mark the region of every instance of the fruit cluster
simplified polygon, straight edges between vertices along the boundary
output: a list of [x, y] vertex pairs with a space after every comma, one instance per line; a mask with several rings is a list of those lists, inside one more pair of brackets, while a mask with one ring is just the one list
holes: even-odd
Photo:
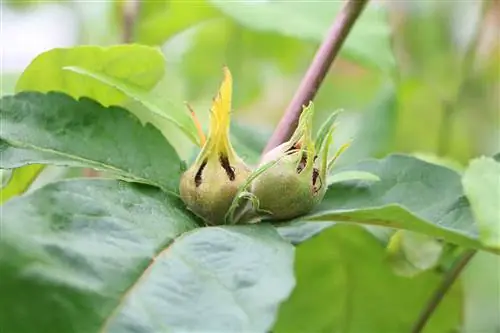
[[265, 219], [270, 220], [290, 219], [308, 213], [321, 201], [326, 191], [326, 176], [334, 161], [346, 146], [342, 147], [332, 159], [328, 161], [328, 150], [331, 143], [334, 122], [336, 114], [332, 115], [319, 131], [315, 141], [312, 137], [312, 129], [313, 107], [312, 102], [303, 109], [297, 128], [289, 140], [265, 154], [257, 167], [253, 171], [237, 154], [230, 143], [229, 132], [232, 87], [232, 78], [229, 69], [225, 67], [223, 81], [211, 108], [209, 132], [206, 141], [202, 133], [200, 139], [202, 148], [194, 163], [183, 173], [180, 183], [180, 195], [187, 207], [208, 224], [212, 225], [242, 223], [249, 223]]

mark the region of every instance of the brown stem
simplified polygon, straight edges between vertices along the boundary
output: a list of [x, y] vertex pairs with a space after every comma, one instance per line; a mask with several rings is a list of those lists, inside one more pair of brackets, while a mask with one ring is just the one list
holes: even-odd
[[451, 269], [447, 272], [445, 277], [433, 294], [432, 298], [428, 302], [424, 308], [418, 319], [411, 332], [414, 333], [420, 333], [424, 328], [426, 324], [450, 288], [456, 280], [460, 274], [470, 261], [476, 253], [476, 250], [466, 250], [457, 260]]
[[123, 35], [122, 39], [123, 43], [132, 43], [134, 36], [135, 25], [140, 8], [140, 4], [141, 4], [140, 0], [129, 0], [124, 2], [123, 13], [123, 29], [122, 31]]
[[368, 0], [347, 0], [346, 4], [336, 18], [323, 42], [320, 46], [313, 60], [293, 98], [288, 106], [275, 131], [264, 149], [264, 153], [284, 142], [290, 138], [297, 126], [300, 115], [302, 111], [302, 107], [314, 98], [332, 63], [338, 54], [340, 49], [354, 24], [368, 2]]

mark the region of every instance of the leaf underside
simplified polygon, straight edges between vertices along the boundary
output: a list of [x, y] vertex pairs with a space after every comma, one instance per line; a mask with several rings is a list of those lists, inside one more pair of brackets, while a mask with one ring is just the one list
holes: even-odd
[[292, 245], [282, 239], [270, 225], [198, 228], [193, 217], [187, 212], [179, 199], [154, 187], [114, 180], [82, 179], [53, 183], [24, 196], [13, 199], [3, 205], [1, 254], [0, 259], [0, 322], [4, 331], [21, 333], [39, 331], [68, 332], [118, 332], [201, 331], [209, 328], [216, 331], [228, 330], [265, 332], [272, 326], [279, 304], [287, 298], [294, 286], [293, 267], [294, 250]]

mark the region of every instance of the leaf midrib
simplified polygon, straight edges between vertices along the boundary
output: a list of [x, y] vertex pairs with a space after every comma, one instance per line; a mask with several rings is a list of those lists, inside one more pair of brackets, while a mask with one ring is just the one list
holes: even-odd
[[98, 161], [87, 159], [83, 157], [66, 153], [58, 150], [49, 148], [45, 148], [31, 144], [5, 138], [1, 138], [6, 142], [15, 147], [24, 148], [51, 154], [62, 156], [66, 158], [82, 162], [90, 166], [100, 168], [104, 170], [110, 170], [122, 175], [130, 178], [136, 181], [155, 186], [170, 194], [177, 196], [179, 195], [176, 192], [161, 185], [160, 183], [141, 177], [115, 166]]

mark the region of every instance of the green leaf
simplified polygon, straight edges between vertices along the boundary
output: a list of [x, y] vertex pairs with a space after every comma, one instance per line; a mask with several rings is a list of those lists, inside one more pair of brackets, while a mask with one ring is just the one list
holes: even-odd
[[479, 228], [482, 241], [487, 245], [500, 250], [500, 163], [496, 162], [493, 158], [481, 157], [471, 161], [463, 176], [462, 181], [465, 193], [470, 202], [473, 213]]
[[230, 133], [231, 137], [231, 143], [238, 154], [246, 163], [256, 165], [258, 164], [261, 155], [268, 139], [272, 135], [269, 132], [260, 128], [252, 127], [244, 125], [235, 121], [231, 125]]
[[[400, 44], [408, 53], [407, 62], [405, 62], [406, 72], [410, 75], [420, 77], [425, 85], [442, 100], [456, 100], [458, 88], [464, 76], [464, 70], [468, 65], [464, 63], [464, 55], [465, 45], [457, 41], [457, 22], [452, 22], [453, 18], [461, 21], [474, 22], [481, 19], [474, 15], [474, 9], [470, 8], [480, 6], [481, 2], [463, 2], [453, 5], [442, 2], [423, 2], [418, 4], [411, 4], [419, 6], [410, 13], [404, 13], [406, 18], [398, 27], [397, 35], [401, 38]], [[481, 26], [478, 24], [471, 24], [467, 29]], [[474, 32], [469, 30], [466, 34], [473, 38]], [[419, 102], [420, 107], [424, 106]], [[473, 18], [468, 15], [473, 14]]]
[[7, 182], [11, 174], [10, 170], [0, 169], [0, 178], [2, 186]]
[[461, 274], [463, 287], [464, 291], [463, 320], [462, 332], [466, 333], [489, 332], [500, 332], [500, 298], [500, 257], [489, 253], [481, 252], [475, 255]]
[[380, 181], [380, 178], [372, 173], [360, 171], [339, 171], [341, 172], [334, 173], [328, 176], [327, 180], [327, 184], [331, 185], [332, 184], [339, 182], [344, 182], [350, 180], [355, 180], [376, 181]]
[[[289, 299], [281, 306], [277, 323], [272, 331], [277, 333], [330, 332], [355, 333], [389, 333], [410, 332], [420, 312], [443, 277], [435, 271], [427, 271], [410, 279], [395, 274], [386, 259], [385, 245], [368, 231], [358, 225], [339, 223], [297, 247], [295, 268], [297, 285]], [[460, 324], [462, 308], [461, 287], [458, 283], [454, 285], [431, 318], [426, 328], [425, 333], [436, 333], [451, 332]]]
[[[65, 66], [76, 66], [97, 72], [122, 81], [139, 89], [147, 90], [153, 88], [163, 75], [164, 69], [164, 59], [159, 49], [138, 45], [121, 45], [105, 48], [94, 46], [81, 46], [70, 48], [59, 48], [48, 51], [41, 54], [33, 60], [20, 77], [16, 85], [16, 92], [30, 90], [45, 92], [54, 90], [64, 92], [76, 98], [83, 96], [94, 98], [104, 105], [118, 104], [124, 102], [127, 96], [113, 87], [100, 82], [94, 79], [64, 70]], [[14, 171], [15, 177], [11, 178], [15, 183], [6, 185], [4, 192], [8, 191], [10, 196], [22, 193], [35, 179], [44, 167], [40, 166], [38, 172], [33, 172], [36, 167], [30, 166]]]
[[[6, 0], [2, 3], [6, 6], [12, 7], [9, 9], [18, 10], [23, 10], [28, 12], [29, 10], [33, 10], [34, 8], [32, 7], [36, 7], [41, 4], [47, 3], [46, 0], [35, 0], [27, 2], [23, 0]], [[50, 2], [53, 4], [61, 3], [60, 4], [65, 2], [65, 0], [52, 0]]]
[[202, 228], [186, 233], [175, 241], [169, 248], [158, 255], [148, 272], [129, 292], [117, 314], [108, 325], [109, 332], [138, 332], [151, 333], [169, 331], [200, 332], [204, 331], [223, 332], [267, 332], [274, 322], [278, 309], [278, 305], [288, 297], [296, 283], [293, 274], [294, 251], [292, 246], [281, 239], [272, 227], [264, 225], [217, 227]]
[[418, 152], [420, 153], [415, 153], [411, 155], [415, 157], [430, 163], [431, 163], [443, 166], [453, 170], [459, 174], [463, 174], [464, 168], [460, 163], [453, 159], [426, 152], [427, 153]]
[[62, 165], [73, 165], [77, 162], [91, 167], [112, 172], [124, 178], [157, 186], [167, 191], [177, 192], [180, 173], [180, 160], [175, 152], [158, 130], [150, 126], [142, 126], [139, 121], [126, 110], [115, 106], [107, 108], [87, 98], [82, 98], [78, 101], [62, 93], [47, 93], [26, 92], [2, 98], [0, 109], [3, 125], [1, 139], [16, 147], [32, 150], [43, 153], [31, 161], [23, 160], [26, 164], [47, 162]]
[[152, 97], [148, 91], [131, 85], [119, 79], [114, 78], [105, 74], [101, 74], [93, 71], [78, 67], [72, 66], [63, 68], [92, 78], [93, 78], [110, 86], [114, 87], [132, 99], [144, 105], [151, 113], [151, 115], [144, 115], [141, 113], [133, 112], [136, 116], [144, 122], [150, 123], [161, 131], [166, 129], [165, 123], [169, 123], [173, 124], [184, 133], [191, 142], [195, 144], [199, 144], [199, 140], [197, 136], [196, 129], [193, 122], [188, 114], [187, 110], [183, 110], [172, 102], [168, 103], [170, 113], [163, 110], [155, 104]]
[[[43, 165], [34, 164], [24, 167], [13, 170], [7, 183], [7, 184], [0, 189], [0, 204], [1, 204], [13, 197], [14, 197], [23, 193], [28, 189], [43, 169]], [[0, 159], [4, 159], [1, 155]]]
[[[183, 31], [199, 23], [214, 18], [221, 16], [210, 6], [202, 1], [191, 2], [169, 1], [167, 6], [162, 9], [158, 8], [155, 13], [151, 13], [142, 20], [139, 20], [137, 30], [137, 38], [138, 42], [146, 44], [161, 44]], [[146, 10], [148, 6], [157, 6], [153, 1], [144, 3]]]
[[500, 152], [498, 153], [496, 153], [493, 157], [494, 160], [498, 162], [500, 162]]
[[54, 164], [79, 167], [83, 167], [87, 164], [79, 161], [72, 161], [53, 153], [39, 151], [15, 147], [11, 145], [6, 141], [0, 139], [0, 169], [22, 169], [21, 167], [32, 165], [33, 163], [46, 164]]
[[75, 66], [86, 70], [95, 72], [121, 81], [130, 86], [148, 90], [154, 87], [163, 76], [165, 59], [159, 49], [140, 45], [118, 45], [105, 48], [96, 46], [80, 46], [69, 48], [58, 48], [43, 53], [33, 60], [20, 77], [16, 86], [16, 92], [31, 90], [43, 92], [58, 91], [66, 93], [76, 98], [84, 96], [94, 99], [106, 106], [123, 103], [127, 97], [124, 93], [109, 85], [90, 77], [81, 75], [64, 69], [66, 67]]
[[14, 93], [15, 85], [20, 75], [20, 73], [14, 72], [15, 73], [9, 72], [2, 72], [4, 73], [0, 73], [0, 78], [1, 82], [0, 89], [0, 96], [7, 94], [11, 94]]
[[334, 225], [334, 222], [300, 222], [296, 222], [284, 223], [277, 224], [275, 227], [280, 236], [294, 245], [298, 245], [315, 236], [319, 234], [326, 229]]
[[[181, 159], [185, 160], [194, 148], [199, 148], [199, 144], [194, 142], [199, 142], [197, 131], [195, 128], [196, 139], [192, 138], [192, 134], [186, 135], [178, 126], [151, 111], [145, 104], [152, 106], [161, 113], [167, 114], [176, 119], [182, 124], [186, 125], [190, 132], [195, 127], [194, 123], [189, 115], [189, 108], [181, 101], [185, 101], [184, 86], [182, 80], [170, 71], [155, 87], [145, 95], [147, 103], [143, 103], [135, 99], [131, 99], [123, 106], [139, 118], [143, 124], [150, 123], [161, 130], [162, 134], [176, 150]], [[205, 108], [207, 115], [209, 107]], [[201, 119], [202, 124], [205, 119]]]
[[339, 157], [338, 163], [343, 165], [349, 163], [354, 163], [360, 160], [368, 158], [382, 158], [392, 150], [396, 132], [396, 123], [398, 107], [396, 87], [391, 82], [382, 88], [375, 100], [363, 113], [360, 123], [359, 128], [354, 135], [354, 140], [347, 150]]
[[411, 277], [421, 273], [426, 270], [433, 268], [437, 265], [443, 251], [443, 244], [434, 238], [426, 236], [426, 235], [405, 230], [398, 230], [393, 234], [387, 247], [387, 251], [388, 259], [396, 273], [402, 276], [406, 276]]
[[278, 83], [286, 75], [295, 77], [298, 69], [308, 65], [305, 59], [309, 59], [315, 48], [314, 43], [305, 43], [299, 40], [277, 34], [254, 31], [245, 28], [228, 18], [224, 17], [204, 22], [195, 26], [163, 46], [164, 53], [168, 54], [169, 68], [178, 68], [181, 77], [186, 87], [186, 98], [190, 101], [213, 96], [214, 87], [218, 86], [220, 78], [220, 64], [226, 64], [231, 70], [234, 81], [234, 86], [232, 99], [236, 111], [245, 108], [255, 107], [254, 103], [262, 98], [262, 93], [272, 91], [277, 82], [270, 82], [266, 79], [270, 66], [280, 72]]
[[[0, 169], [13, 169], [9, 177], [0, 190], [0, 204], [27, 191], [34, 182], [38, 176], [43, 170], [44, 166], [40, 164], [33, 164], [33, 161], [40, 161], [45, 157], [43, 154], [29, 150], [16, 148], [9, 145], [7, 142], [0, 139]], [[46, 155], [49, 157], [50, 153]]]
[[53, 183], [24, 196], [10, 200], [2, 206], [2, 241], [0, 245], [0, 322], [5, 332], [97, 332], [121, 301], [129, 288], [134, 285], [156, 255], [183, 233], [197, 227], [191, 215], [185, 212], [183, 203], [178, 199], [153, 187], [112, 180], [83, 179]]
[[205, 330], [266, 332], [273, 323], [280, 303], [288, 297], [295, 284], [293, 273], [294, 250], [270, 225], [198, 228], [180, 200], [153, 187], [112, 180], [85, 179], [53, 183], [22, 197], [11, 200], [3, 206], [2, 242], [0, 246], [0, 293], [0, 322], [6, 331], [19, 333], [36, 331], [75, 332], [124, 332], [199, 331]]
[[4, 140], [0, 139], [0, 170], [10, 170], [11, 174], [0, 191], [0, 204], [31, 189], [39, 185], [40, 175], [44, 172], [45, 179], [41, 183], [45, 183], [49, 179], [55, 177], [55, 180], [61, 173], [48, 173], [52, 175], [48, 178], [44, 164], [53, 164], [61, 166], [84, 167], [89, 166], [81, 161], [73, 160], [69, 160], [64, 156], [57, 155], [52, 153], [14, 147]]
[[408, 156], [396, 154], [380, 160], [368, 160], [353, 166], [352, 170], [369, 172], [379, 177], [381, 181], [352, 181], [336, 183], [329, 188], [324, 199], [317, 209], [307, 216], [300, 219], [323, 221], [344, 221], [385, 226], [400, 229], [405, 229], [426, 234], [429, 236], [441, 238], [449, 242], [469, 247], [477, 248], [499, 253], [498, 249], [482, 243], [478, 236], [478, 229], [460, 182], [460, 176], [452, 170]]
[[[284, 2], [274, 1], [247, 3], [241, 2], [230, 2], [219, 0], [210, 0], [210, 2], [225, 14], [244, 26], [254, 30], [278, 33], [287, 36], [320, 43], [324, 38], [330, 26], [342, 8], [344, 2]], [[384, 71], [392, 71], [394, 67], [394, 59], [390, 45], [390, 36], [391, 32], [386, 17], [385, 9], [379, 5], [370, 3], [354, 26], [352, 31], [347, 38], [341, 52], [345, 56], [367, 66], [379, 68]]]

